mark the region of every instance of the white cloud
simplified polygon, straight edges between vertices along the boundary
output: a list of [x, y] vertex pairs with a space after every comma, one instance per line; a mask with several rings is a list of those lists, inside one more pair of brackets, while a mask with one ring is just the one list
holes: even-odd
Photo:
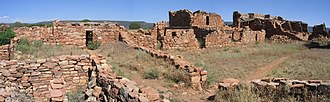
[[7, 16], [2, 16], [1, 15], [0, 20], [9, 19], [11, 17]]

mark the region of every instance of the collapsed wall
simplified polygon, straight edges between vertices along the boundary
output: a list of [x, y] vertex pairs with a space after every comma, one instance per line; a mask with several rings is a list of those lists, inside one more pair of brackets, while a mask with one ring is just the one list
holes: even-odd
[[278, 16], [274, 16], [266, 15], [251, 13], [246, 14], [242, 14], [237, 11], [236, 10], [233, 14], [233, 27], [238, 27], [238, 28], [246, 26], [248, 26], [253, 30], [260, 30], [262, 29], [266, 31], [266, 37], [269, 39], [274, 39], [273, 36], [287, 36], [285, 37], [275, 37], [278, 38], [288, 38], [292, 40], [294, 40], [307, 41], [308, 39], [309, 34], [307, 30], [308, 24], [304, 23], [300, 21], [292, 21], [284, 20], [282, 17]]

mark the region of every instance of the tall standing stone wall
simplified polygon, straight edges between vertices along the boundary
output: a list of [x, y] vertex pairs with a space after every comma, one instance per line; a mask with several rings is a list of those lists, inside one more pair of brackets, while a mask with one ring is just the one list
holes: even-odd
[[92, 41], [97, 41], [103, 43], [117, 41], [120, 39], [120, 34], [124, 32], [128, 32], [124, 28], [116, 24], [109, 22], [62, 22], [54, 21], [54, 23], [52, 27], [23, 27], [15, 29], [16, 35], [17, 35], [14, 39], [14, 40], [18, 40], [23, 37], [26, 37], [31, 40], [40, 40], [46, 43], [53, 44], [75, 45], [82, 47], [86, 47], [86, 34], [89, 30], [92, 34]]
[[290, 39], [293, 40], [300, 40], [304, 41], [308, 40], [309, 33], [308, 33], [307, 29], [308, 25], [307, 24], [300, 21], [292, 21], [284, 20], [282, 17], [278, 16], [274, 16], [258, 14], [253, 13], [245, 14], [238, 13], [236, 10], [233, 14], [233, 26], [236, 27], [240, 28], [241, 27], [248, 26], [253, 30], [262, 30], [262, 29], [266, 31], [266, 36], [269, 40], [272, 36], [285, 36]]
[[166, 29], [166, 30], [163, 42], [163, 49], [195, 49], [199, 48], [199, 43], [196, 37], [194, 29]]
[[0, 60], [9, 60], [10, 58], [10, 53], [9, 46], [11, 45], [8, 44], [6, 45], [4, 45], [0, 46]]

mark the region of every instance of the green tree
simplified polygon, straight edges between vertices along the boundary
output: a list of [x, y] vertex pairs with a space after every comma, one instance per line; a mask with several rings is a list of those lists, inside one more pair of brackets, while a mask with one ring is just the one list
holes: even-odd
[[0, 45], [2, 45], [9, 44], [10, 43], [10, 39], [15, 37], [16, 36], [15, 32], [14, 32], [10, 29], [5, 30], [4, 32], [0, 32]]
[[141, 27], [138, 23], [134, 22], [129, 25], [129, 29], [140, 29]]
[[87, 19], [85, 19], [80, 22], [91, 22], [91, 20]]

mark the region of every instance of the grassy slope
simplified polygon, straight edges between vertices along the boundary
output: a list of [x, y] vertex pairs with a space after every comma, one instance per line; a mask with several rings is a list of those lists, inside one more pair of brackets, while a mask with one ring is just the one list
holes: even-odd
[[279, 77], [283, 77], [295, 79], [304, 80], [310, 79], [329, 80], [330, 78], [330, 50], [322, 49], [311, 49], [313, 50], [308, 50], [302, 51], [296, 55], [290, 58], [285, 62], [280, 65], [278, 69], [274, 70], [268, 74], [268, 76]]
[[230, 47], [218, 49], [210, 49], [199, 51], [186, 51], [184, 52], [175, 50], [171, 52], [182, 55], [187, 59], [192, 62], [199, 66], [202, 66], [208, 70], [210, 74], [214, 76], [215, 81], [219, 81], [225, 78], [233, 77], [234, 78], [243, 79], [248, 74], [252, 73], [256, 69], [283, 56], [291, 55], [303, 49], [301, 45], [293, 44], [276, 44], [262, 43], [254, 46], [238, 47]]

